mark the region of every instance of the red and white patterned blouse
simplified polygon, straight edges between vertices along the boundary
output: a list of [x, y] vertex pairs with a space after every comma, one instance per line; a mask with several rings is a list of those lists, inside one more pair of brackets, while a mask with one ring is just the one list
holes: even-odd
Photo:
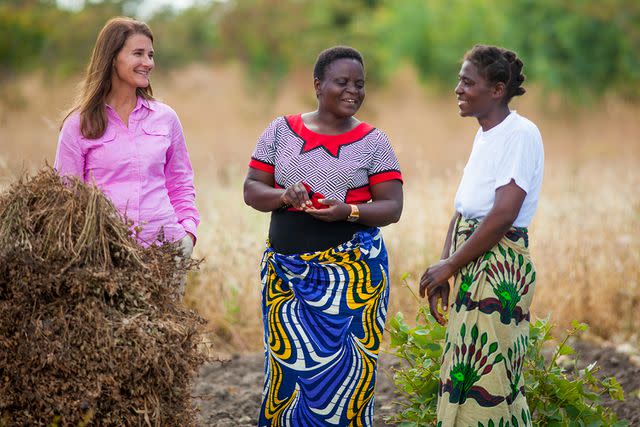
[[371, 200], [370, 187], [379, 183], [391, 180], [403, 181], [397, 159], [386, 135], [381, 131], [364, 122], [347, 132], [339, 135], [329, 135], [319, 134], [308, 129], [305, 125], [300, 114], [275, 118], [259, 138], [248, 166], [273, 174], [276, 188], [286, 188], [301, 181], [310, 187], [314, 206], [318, 198], [330, 198], [352, 204], [366, 203]]

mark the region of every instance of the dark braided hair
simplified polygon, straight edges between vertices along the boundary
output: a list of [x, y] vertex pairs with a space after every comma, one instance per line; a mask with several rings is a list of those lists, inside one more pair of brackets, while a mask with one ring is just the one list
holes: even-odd
[[494, 46], [477, 45], [465, 54], [464, 59], [469, 61], [476, 66], [480, 75], [493, 84], [500, 82], [504, 83], [506, 87], [506, 93], [504, 100], [507, 104], [515, 96], [521, 96], [527, 91], [521, 86], [526, 77], [522, 73], [523, 63], [514, 52], [506, 49]]
[[356, 49], [346, 46], [336, 46], [323, 50], [318, 56], [314, 68], [314, 77], [323, 81], [325, 72], [329, 65], [333, 62], [340, 59], [353, 59], [358, 61], [364, 69], [364, 64], [362, 56]]

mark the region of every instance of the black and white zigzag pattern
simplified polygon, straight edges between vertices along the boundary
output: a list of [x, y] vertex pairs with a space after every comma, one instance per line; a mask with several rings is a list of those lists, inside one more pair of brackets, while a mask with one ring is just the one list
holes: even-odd
[[378, 129], [374, 129], [359, 140], [342, 146], [337, 157], [332, 156], [329, 152], [321, 147], [302, 153], [305, 141], [288, 126], [285, 117], [277, 117], [267, 128], [259, 139], [252, 157], [262, 162], [275, 166], [275, 182], [285, 188], [301, 181], [306, 182], [314, 192], [322, 193], [325, 197], [345, 201], [347, 190], [369, 186], [369, 176], [388, 171], [400, 171], [398, 161], [386, 135]]

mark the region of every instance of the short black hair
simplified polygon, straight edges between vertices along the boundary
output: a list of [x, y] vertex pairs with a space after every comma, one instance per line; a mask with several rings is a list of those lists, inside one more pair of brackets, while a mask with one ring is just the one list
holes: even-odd
[[325, 72], [329, 65], [333, 62], [340, 59], [353, 59], [359, 61], [364, 70], [364, 62], [361, 53], [354, 48], [347, 46], [335, 46], [324, 50], [318, 55], [314, 68], [314, 77], [320, 80], [324, 79]]
[[526, 77], [522, 74], [523, 62], [517, 56], [515, 52], [500, 47], [483, 45], [477, 45], [465, 54], [464, 59], [469, 61], [476, 66], [480, 75], [492, 83], [496, 83], [501, 82], [505, 84], [506, 88], [505, 102], [508, 103], [515, 96], [521, 96], [527, 91], [521, 86]]

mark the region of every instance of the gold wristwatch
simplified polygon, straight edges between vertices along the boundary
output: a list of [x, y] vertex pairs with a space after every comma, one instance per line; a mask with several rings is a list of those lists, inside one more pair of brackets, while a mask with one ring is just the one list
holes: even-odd
[[356, 222], [359, 220], [360, 216], [360, 212], [358, 206], [354, 204], [350, 204], [349, 206], [351, 207], [351, 212], [347, 218], [348, 223], [349, 222]]

